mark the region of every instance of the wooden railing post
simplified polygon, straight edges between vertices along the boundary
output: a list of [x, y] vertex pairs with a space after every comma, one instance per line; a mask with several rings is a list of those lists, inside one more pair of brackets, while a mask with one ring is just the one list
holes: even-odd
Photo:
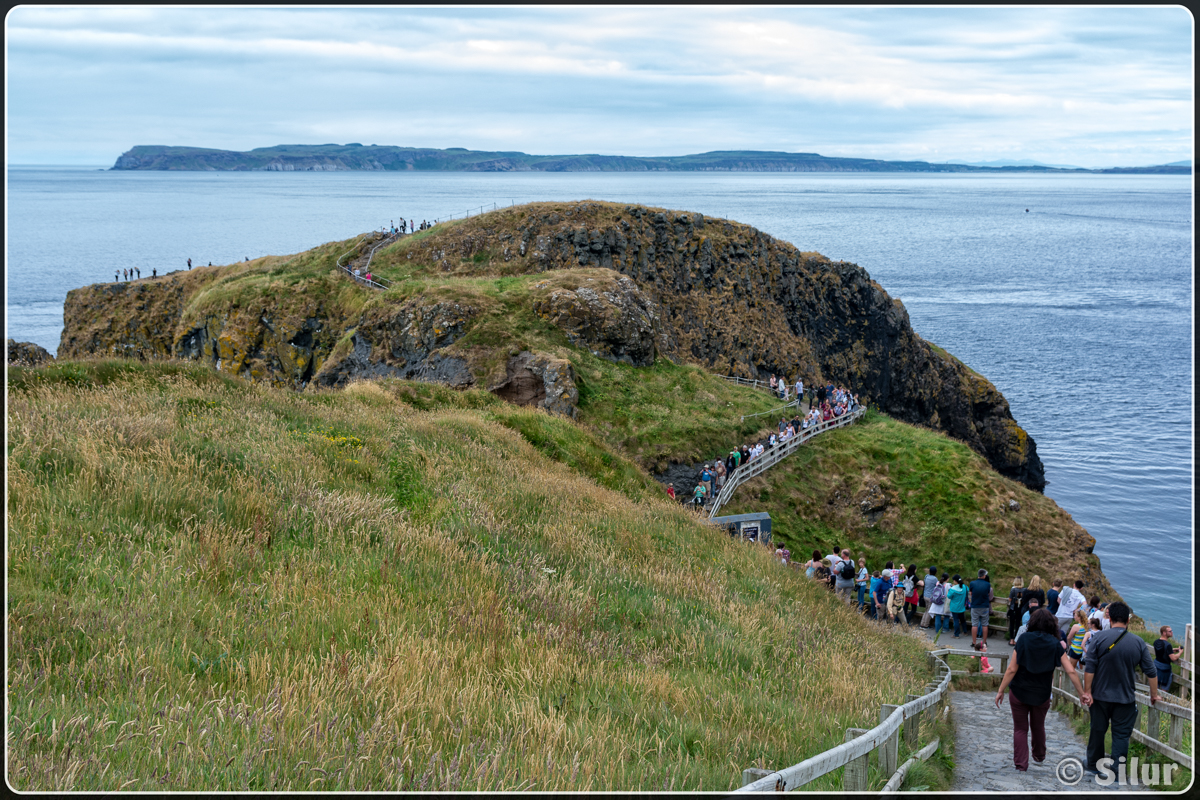
[[1149, 737], [1155, 740], [1161, 740], [1160, 725], [1160, 712], [1151, 706], [1146, 709], [1147, 730], [1146, 732]]
[[[903, 726], [905, 742], [910, 751], [914, 751], [917, 747], [919, 739], [920, 715], [916, 715], [905, 720]], [[906, 702], [909, 702], [920, 699], [921, 695], [908, 694]]]
[[[864, 792], [868, 790], [869, 752], [860, 757], [849, 761], [844, 768], [843, 779], [843, 792]], [[845, 741], [849, 742], [867, 732], [867, 729], [851, 728], [845, 731]]]
[[[1180, 676], [1194, 682], [1194, 675], [1191, 666], [1194, 662], [1193, 653], [1193, 627], [1192, 623], [1185, 624], [1185, 631], [1182, 651], [1182, 661], [1186, 663], [1180, 665]], [[1187, 700], [1189, 692], [1189, 687], [1185, 684], [1180, 687], [1180, 696], [1182, 700]]]
[[[883, 775], [888, 778], [896, 771], [898, 764], [899, 731], [897, 730], [882, 743], [878, 749], [880, 770]], [[880, 723], [885, 721], [900, 708], [895, 705], [881, 704]]]
[[1172, 714], [1170, 717], [1169, 726], [1168, 745], [1177, 750], [1181, 749], [1184, 722], [1183, 718]]
[[742, 785], [745, 786], [767, 775], [771, 774], [770, 770], [758, 768], [745, 768], [742, 774]]

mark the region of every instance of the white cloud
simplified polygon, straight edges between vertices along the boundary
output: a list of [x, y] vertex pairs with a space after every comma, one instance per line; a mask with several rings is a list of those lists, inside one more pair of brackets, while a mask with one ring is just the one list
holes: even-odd
[[980, 148], [1070, 147], [1084, 139], [1123, 158], [1143, 143], [1147, 161], [1191, 157], [1176, 150], [1193, 137], [1191, 19], [1177, 9], [1031, 8], [965, 9], [873, 9], [733, 8], [729, 7], [438, 9], [19, 7], [8, 14], [9, 152], [16, 160], [50, 146], [46, 130], [78, 132], [75, 148], [107, 150], [129, 131], [154, 130], [176, 143], [230, 146], [193, 139], [203, 116], [205, 136], [260, 146], [278, 143], [255, 136], [350, 141], [405, 136], [461, 131], [475, 138], [455, 137], [459, 146], [549, 152], [679, 153], [721, 148], [786, 149], [794, 142], [823, 142], [828, 154], [889, 157], [938, 149], [949, 158]]

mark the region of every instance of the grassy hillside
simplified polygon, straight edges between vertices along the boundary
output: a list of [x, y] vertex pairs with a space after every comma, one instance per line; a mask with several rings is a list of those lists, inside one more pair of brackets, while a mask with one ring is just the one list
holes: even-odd
[[665, 417], [623, 427], [618, 396], [643, 406], [642, 392], [712, 394], [706, 408], [734, 398], [683, 367], [650, 370], [644, 386], [585, 360], [579, 364], [596, 409], [584, 426], [501, 403], [487, 393], [392, 381], [354, 385], [342, 392], [296, 393], [243, 382], [194, 364], [95, 361], [8, 369], [8, 781], [21, 790], [729, 789], [748, 765], [785, 766], [841, 742], [843, 728], [875, 725], [880, 702], [899, 702], [927, 680], [919, 642], [880, 632], [756, 548], [734, 543], [666, 499], [624, 452], [693, 435]]
[[1037, 573], [1046, 585], [1056, 577], [1070, 583], [1079, 578], [1109, 601], [1119, 598], [1100, 570], [1099, 557], [1087, 552], [1095, 540], [1052, 500], [994, 472], [979, 455], [961, 443], [933, 431], [895, 421], [884, 414], [868, 410], [865, 419], [830, 436], [819, 436], [782, 464], [740, 487], [722, 513], [770, 512], [777, 538], [787, 543], [798, 561], [806, 559], [814, 548], [826, 554], [834, 543], [866, 554], [870, 568], [879, 569], [887, 559], [919, 564], [923, 575], [929, 565], [973, 579], [979, 567], [988, 568], [998, 595], [1006, 595], [1014, 577], [1022, 576], [1026, 583]]

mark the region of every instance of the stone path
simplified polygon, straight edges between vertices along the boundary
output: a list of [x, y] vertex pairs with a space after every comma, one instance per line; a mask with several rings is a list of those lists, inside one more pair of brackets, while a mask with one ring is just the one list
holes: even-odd
[[976, 792], [1071, 792], [1091, 794], [1098, 791], [1132, 790], [1132, 787], [1102, 786], [1095, 784], [1094, 775], [1085, 775], [1073, 786], [1063, 781], [1080, 778], [1086, 747], [1085, 739], [1075, 734], [1067, 716], [1053, 709], [1046, 716], [1047, 756], [1041, 765], [1030, 759], [1028, 772], [1022, 773], [1015, 769], [1012, 758], [1012, 718], [1007, 698], [998, 710], [994, 704], [995, 692], [952, 691], [950, 696], [955, 722], [955, 762], [953, 791]]
[[[952, 631], [948, 634], [943, 627], [937, 644], [938, 648], [946, 647], [967, 650], [971, 650], [971, 639], [969, 630], [961, 635], [958, 639], [954, 639]], [[990, 635], [987, 640], [988, 648], [988, 655], [1010, 654], [1014, 648], [1009, 645], [1006, 638]], [[934, 638], [934, 631], [932, 627], [925, 629], [920, 628], [917, 623], [919, 618], [914, 618], [914, 623], [910, 628], [914, 629], [925, 637], [931, 645]]]

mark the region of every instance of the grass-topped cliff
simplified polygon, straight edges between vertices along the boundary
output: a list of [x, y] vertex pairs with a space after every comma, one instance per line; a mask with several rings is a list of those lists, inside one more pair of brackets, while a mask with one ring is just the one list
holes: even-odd
[[[734, 542], [664, 498], [657, 483], [597, 432], [563, 417], [511, 405], [488, 393], [390, 379], [303, 394], [231, 378], [203, 364], [101, 360], [8, 370], [8, 782], [19, 790], [67, 790], [730, 789], [747, 765], [782, 767], [841, 742], [843, 728], [875, 725], [880, 702], [900, 703], [928, 679], [919, 642], [874, 627], [759, 548]], [[693, 368], [677, 368], [678, 396], [663, 383], [661, 405], [677, 412], [706, 392], [744, 407], [757, 401], [751, 389], [723, 386]], [[621, 384], [602, 375], [590, 378], [595, 393], [621, 397]]]
[[763, 377], [771, 373], [850, 385], [866, 400], [902, 421], [923, 424], [966, 442], [1000, 472], [1040, 491], [1045, 480], [1034, 442], [1012, 417], [1005, 399], [988, 380], [915, 334], [904, 309], [859, 267], [802, 251], [749, 226], [690, 213], [610, 203], [530, 203], [439, 226], [377, 250], [370, 267], [393, 286], [377, 293], [354, 283], [334, 266], [339, 255], [375, 245], [366, 239], [325, 245], [300, 254], [193, 271], [129, 284], [101, 284], [69, 292], [60, 355], [70, 357], [102, 355], [203, 358], [229, 373], [284, 386], [341, 386], [354, 377], [393, 376], [477, 387], [572, 415], [582, 392], [578, 356], [648, 368], [662, 358], [724, 374]]

